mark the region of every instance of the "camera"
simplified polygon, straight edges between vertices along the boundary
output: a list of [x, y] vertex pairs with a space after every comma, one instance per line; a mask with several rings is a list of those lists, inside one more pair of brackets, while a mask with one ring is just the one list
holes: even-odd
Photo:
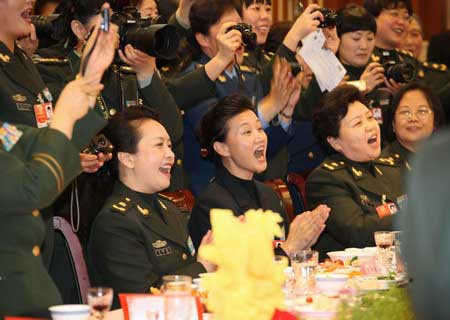
[[159, 18], [153, 19], [147, 18], [143, 19], [135, 7], [124, 7], [122, 10], [114, 14], [111, 18], [111, 22], [117, 24], [119, 28], [120, 42], [121, 50], [128, 44], [132, 45], [133, 47], [146, 53], [151, 56], [166, 59], [171, 59], [175, 57], [180, 41], [176, 27], [171, 25], [161, 24]]
[[324, 18], [323, 21], [320, 21], [319, 28], [332, 28], [336, 26], [337, 24], [337, 20], [338, 16], [334, 10], [327, 8], [321, 8], [317, 10], [322, 13], [322, 14]]
[[252, 26], [248, 24], [244, 23], [239, 23], [235, 25], [228, 28], [227, 31], [228, 32], [232, 30], [236, 30], [240, 32], [242, 35], [242, 41], [244, 44], [248, 49], [252, 49], [256, 47], [257, 45], [257, 35], [252, 30]]
[[105, 154], [112, 153], [114, 147], [108, 139], [104, 134], [98, 134], [92, 139], [90, 143], [82, 152], [84, 153], [97, 155], [97, 154], [101, 153]]
[[385, 71], [385, 75], [387, 79], [392, 79], [399, 83], [407, 83], [413, 81], [417, 79], [417, 70], [413, 64], [406, 62], [397, 62], [394, 60], [388, 60], [380, 62]]
[[291, 68], [291, 73], [293, 77], [296, 77], [299, 73], [303, 71], [303, 66], [297, 62], [288, 62]]

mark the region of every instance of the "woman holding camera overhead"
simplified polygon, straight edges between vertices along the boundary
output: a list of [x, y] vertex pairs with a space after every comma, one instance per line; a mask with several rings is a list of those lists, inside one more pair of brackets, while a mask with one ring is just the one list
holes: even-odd
[[[48, 307], [62, 303], [60, 294], [48, 274], [41, 255], [42, 247], [45, 234], [45, 220], [39, 209], [49, 205], [81, 170], [79, 156], [80, 147], [74, 139], [77, 133], [74, 128], [87, 129], [92, 135], [106, 123], [101, 117], [91, 117], [89, 113], [95, 102], [95, 97], [103, 87], [100, 83], [103, 73], [112, 61], [114, 54], [113, 42], [114, 32], [99, 31], [99, 21], [87, 46], [87, 51], [92, 53], [90, 59], [85, 59], [87, 67], [84, 75], [80, 75], [66, 86], [58, 99], [51, 123], [48, 128], [38, 129], [23, 125], [14, 125], [1, 121], [0, 138], [1, 187], [0, 198], [1, 202], [0, 215], [0, 261], [0, 317], [11, 316], [48, 317]], [[89, 137], [78, 136], [78, 141], [87, 144]]]
[[317, 137], [333, 154], [324, 160], [321, 166], [312, 172], [308, 177], [306, 184], [306, 193], [309, 206], [313, 207], [323, 203], [330, 207], [331, 211], [325, 230], [316, 244], [316, 249], [320, 251], [321, 257], [325, 257], [327, 251], [336, 251], [351, 247], [359, 247], [374, 246], [373, 232], [380, 230], [392, 230], [394, 214], [404, 205], [405, 198], [402, 188], [401, 169], [394, 156], [385, 154], [381, 155], [381, 143], [380, 128], [367, 104], [367, 100], [356, 87], [349, 85], [341, 85], [325, 96], [321, 110], [314, 115], [313, 122], [314, 133]]

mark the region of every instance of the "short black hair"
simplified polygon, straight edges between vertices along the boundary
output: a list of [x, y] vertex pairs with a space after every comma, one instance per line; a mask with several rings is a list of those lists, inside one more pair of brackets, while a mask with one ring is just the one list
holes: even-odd
[[146, 106], [132, 106], [110, 118], [107, 126], [105, 129], [105, 133], [113, 146], [114, 146], [113, 155], [110, 166], [112, 175], [118, 177], [119, 162], [117, 156], [118, 152], [125, 152], [133, 154], [137, 152], [137, 146], [142, 137], [137, 130], [145, 120], [153, 120], [159, 122], [159, 114], [153, 109]]
[[413, 15], [413, 10], [411, 1], [409, 0], [364, 0], [363, 6], [375, 17], [378, 17], [379, 15], [383, 10], [398, 9], [402, 8], [407, 9], [409, 15]]
[[200, 33], [208, 36], [210, 27], [217, 23], [224, 14], [230, 11], [235, 10], [239, 12], [237, 3], [233, 0], [196, 0], [192, 6], [190, 11], [189, 18], [192, 34]]
[[319, 110], [313, 116], [313, 132], [318, 140], [330, 153], [334, 153], [335, 151], [329, 144], [327, 140], [328, 137], [338, 137], [341, 123], [341, 121], [347, 114], [349, 105], [357, 100], [366, 106], [368, 106], [367, 100], [361, 91], [354, 86], [350, 85], [341, 85], [325, 95]]
[[267, 40], [264, 46], [266, 51], [275, 53], [280, 45], [281, 45], [286, 35], [292, 27], [293, 23], [292, 21], [282, 21], [274, 24], [271, 27], [268, 35]]
[[253, 104], [249, 99], [241, 94], [232, 94], [219, 100], [216, 104], [211, 107], [203, 117], [200, 124], [199, 133], [199, 137], [201, 148], [206, 154], [207, 158], [217, 164], [221, 164], [221, 157], [215, 151], [213, 147], [214, 142], [224, 142], [229, 129], [227, 124], [229, 120], [242, 113], [249, 110], [255, 111]]
[[428, 86], [420, 82], [411, 82], [401, 88], [394, 96], [391, 100], [389, 108], [389, 120], [388, 125], [387, 139], [391, 142], [395, 140], [395, 134], [393, 128], [393, 122], [395, 118], [395, 114], [399, 106], [402, 99], [406, 93], [417, 90], [423, 93], [434, 115], [434, 128], [437, 129], [441, 127], [445, 124], [445, 115], [442, 107], [441, 102], [435, 91]]
[[363, 7], [355, 4], [351, 4], [338, 11], [338, 18], [339, 22], [337, 25], [337, 33], [340, 38], [344, 33], [358, 31], [360, 30], [371, 31], [375, 34], [377, 30], [376, 20], [375, 20], [374, 16]]

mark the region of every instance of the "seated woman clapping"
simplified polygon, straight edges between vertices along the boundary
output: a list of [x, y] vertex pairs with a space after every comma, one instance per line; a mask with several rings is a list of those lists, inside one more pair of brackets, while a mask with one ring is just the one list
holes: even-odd
[[[112, 161], [115, 178], [114, 189], [94, 221], [91, 232], [88, 252], [95, 284], [112, 287], [116, 293], [148, 293], [150, 287], [159, 287], [162, 276], [169, 274], [180, 274], [195, 277], [211, 268], [209, 264], [195, 259], [195, 252], [189, 237], [187, 226], [187, 216], [179, 211], [174, 203], [157, 193], [169, 187], [172, 167], [175, 160], [169, 135], [152, 110], [145, 107], [131, 107], [110, 120], [107, 130], [107, 134], [115, 148]], [[207, 234], [205, 241], [211, 241], [211, 235]], [[117, 298], [114, 303], [117, 307]]]
[[199, 245], [203, 236], [211, 229], [210, 218], [210, 208], [231, 209], [237, 217], [243, 214], [248, 210], [260, 208], [277, 212], [283, 219], [283, 225], [285, 233], [284, 242], [281, 247], [286, 255], [298, 250], [309, 248], [317, 239], [324, 228], [324, 224], [330, 211], [327, 206], [320, 205], [310, 212], [305, 212], [296, 217], [289, 227], [285, 209], [283, 207], [280, 200], [271, 188], [254, 179], [254, 175], [265, 170], [267, 165], [266, 159], [267, 137], [250, 101], [245, 96], [234, 94], [222, 99], [206, 113], [201, 122], [201, 143], [207, 153], [209, 159], [213, 161], [216, 167], [216, 176], [199, 197], [192, 212], [189, 224], [190, 233], [195, 245]]
[[334, 154], [326, 158], [320, 167], [311, 173], [307, 179], [306, 188], [308, 204], [312, 206], [323, 203], [331, 208], [332, 213], [326, 224], [325, 230], [317, 242], [316, 247], [320, 252], [323, 258], [328, 251], [342, 250], [347, 247], [362, 247], [374, 245], [373, 232], [379, 230], [391, 230], [393, 226], [393, 215], [403, 203], [404, 198], [401, 181], [401, 170], [393, 155], [381, 155], [380, 128], [367, 104], [366, 100], [362, 93], [354, 87], [349, 85], [344, 85], [337, 88], [327, 95], [319, 112], [314, 116], [313, 123], [314, 132], [318, 139]]

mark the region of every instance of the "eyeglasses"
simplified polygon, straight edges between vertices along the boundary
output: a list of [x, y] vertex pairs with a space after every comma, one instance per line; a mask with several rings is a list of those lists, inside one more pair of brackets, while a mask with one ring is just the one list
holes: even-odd
[[395, 19], [399, 19], [405, 21], [405, 22], [409, 22], [411, 20], [411, 16], [408, 14], [402, 14], [397, 10], [393, 9], [395, 10], [390, 9], [392, 10], [385, 10], [388, 15]]
[[398, 115], [398, 116], [404, 119], [412, 119], [413, 115], [415, 115], [417, 119], [423, 120], [427, 119], [433, 112], [432, 110], [427, 108], [423, 108], [416, 111], [407, 110], [403, 110], [395, 113]]

